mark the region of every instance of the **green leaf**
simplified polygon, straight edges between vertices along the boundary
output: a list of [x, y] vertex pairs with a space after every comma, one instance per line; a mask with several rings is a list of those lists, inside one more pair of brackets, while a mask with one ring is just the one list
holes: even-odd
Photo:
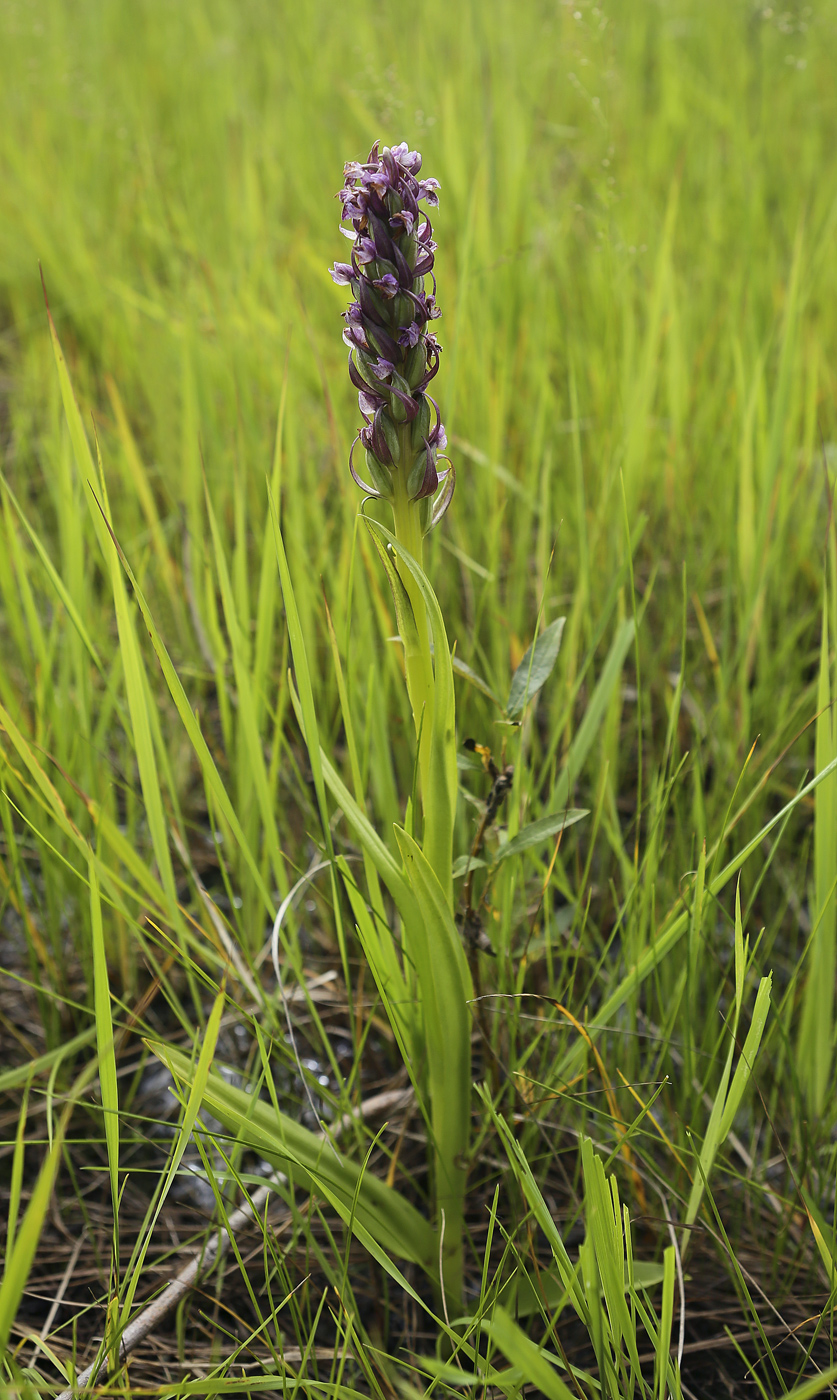
[[438, 1209], [445, 1212], [445, 1258], [443, 1265], [446, 1288], [458, 1303], [461, 1291], [462, 1235], [464, 1221], [465, 1157], [469, 1146], [471, 1085], [470, 1013], [468, 1004], [474, 993], [465, 953], [442, 886], [416, 842], [404, 831], [396, 827], [396, 836], [422, 919], [410, 932], [411, 941], [407, 951], [415, 966], [421, 991], [425, 1028], [436, 1173], [435, 1189]]
[[498, 850], [495, 859], [495, 865], [528, 849], [543, 842], [589, 815], [588, 809], [570, 809], [563, 812], [550, 814], [524, 827], [509, 841]]
[[265, 909], [272, 916], [275, 911], [274, 902], [267, 888], [255, 857], [249, 845], [185, 690], [157, 627], [148, 603], [128, 561], [116, 540], [116, 545], [124, 571], [130, 583], [168, 688], [201, 768], [202, 777], [210, 790], [231, 830], [262, 898]]
[[445, 894], [448, 904], [452, 908], [451, 856], [453, 827], [458, 791], [455, 728], [455, 703], [451, 655], [440, 607], [433, 588], [419, 564], [390, 531], [368, 517], [363, 517], [377, 544], [389, 545], [411, 575], [422, 596], [430, 623], [433, 673], [432, 702], [422, 730], [422, 750], [427, 735], [427, 762], [422, 774], [424, 814], [424, 852]]
[[[200, 1089], [200, 1103], [232, 1133], [274, 1165], [286, 1171], [291, 1166], [295, 1182], [304, 1189], [325, 1196], [331, 1204], [339, 1203], [344, 1220], [349, 1218], [361, 1174], [358, 1164], [344, 1157], [326, 1139], [310, 1132], [285, 1114], [277, 1113], [271, 1104], [227, 1083], [218, 1073], [208, 1072]], [[431, 1271], [438, 1256], [435, 1235], [429, 1222], [395, 1190], [367, 1173], [361, 1179], [354, 1218], [376, 1242], [400, 1257], [416, 1262]], [[149, 1048], [184, 1083], [191, 1086], [190, 1102], [196, 1090], [197, 1070], [188, 1056], [171, 1046], [148, 1041]]]
[[602, 671], [580, 724], [571, 742], [564, 765], [552, 796], [552, 801], [557, 809], [568, 803], [571, 784], [577, 781], [605, 715], [615, 687], [619, 680], [624, 662], [634, 638], [635, 624], [631, 617], [619, 627], [604, 663]]
[[127, 1320], [142, 1273], [144, 1262], [154, 1229], [193, 1132], [203, 1098], [211, 1064], [215, 1051], [226, 995], [223, 987], [217, 994], [208, 1019], [197, 1065], [182, 1057], [189, 1067], [190, 1090], [176, 1140], [166, 1170], [158, 1187], [156, 1201], [141, 1243], [135, 1252], [133, 1260], [133, 1271], [126, 1290], [121, 1315], [122, 1324]]
[[582, 1322], [586, 1325], [589, 1321], [583, 1288], [579, 1279], [579, 1266], [572, 1263], [555, 1221], [531, 1169], [523, 1149], [506, 1122], [498, 1113], [485, 1086], [478, 1086], [478, 1092], [500, 1136], [513, 1172], [527, 1202], [551, 1247], [556, 1266], [565, 1292]]
[[47, 1070], [54, 1071], [63, 1059], [73, 1057], [77, 1051], [87, 1047], [96, 1037], [96, 1027], [92, 1026], [48, 1052], [0, 1075], [0, 1093], [5, 1093], [26, 1082], [29, 1078]]
[[486, 681], [476, 672], [454, 654], [451, 662], [454, 673], [467, 681], [494, 702], [498, 707], [502, 709], [501, 701]]
[[[398, 863], [375, 829], [366, 813], [361, 808], [321, 747], [320, 752], [320, 762], [325, 783], [365, 851], [370, 857], [377, 871], [395, 902], [403, 919], [408, 919], [414, 906], [414, 901], [408, 884]], [[290, 686], [291, 701], [299, 723], [304, 732], [300, 702], [294, 687]]]
[[5, 477], [0, 472], [0, 479], [22, 524], [35, 548], [53, 587], [58, 595], [91, 658], [99, 671], [104, 674], [103, 664], [72, 598], [63, 580], [55, 568], [43, 544], [24, 514], [18, 501]]
[[110, 991], [103, 927], [100, 891], [95, 864], [91, 853], [88, 866], [89, 875], [94, 984], [94, 1000], [99, 1066], [99, 1074], [114, 1220], [118, 1217], [119, 1104]]
[[522, 711], [527, 703], [537, 694], [551, 674], [557, 660], [566, 619], [562, 617], [552, 622], [530, 646], [513, 676], [506, 708], [507, 717], [512, 718]]
[[722, 1117], [720, 1131], [721, 1141], [725, 1140], [731, 1128], [753, 1070], [769, 1012], [772, 986], [772, 973], [760, 980], [750, 1026], [733, 1078]]
[[502, 1306], [496, 1305], [490, 1318], [481, 1320], [481, 1328], [514, 1366], [520, 1370], [524, 1379], [550, 1400], [577, 1400], [574, 1395], [560, 1378], [543, 1352], [517, 1325]]
[[0, 1364], [5, 1355], [11, 1329], [15, 1319], [30, 1271], [52, 1193], [56, 1173], [61, 1160], [66, 1122], [69, 1115], [65, 1111], [51, 1148], [42, 1167], [12, 1248], [6, 1257], [4, 1273], [0, 1285]]
[[666, 1248], [664, 1255], [664, 1272], [661, 1314], [656, 1347], [656, 1372], [658, 1400], [665, 1400], [669, 1393], [668, 1382], [670, 1365], [669, 1356], [673, 1315], [676, 1253], [673, 1245]]
[[472, 857], [469, 855], [462, 855], [455, 860], [452, 869], [452, 878], [455, 880], [462, 878], [472, 869], [487, 868], [487, 862], [479, 857]]
[[[798, 1072], [812, 1117], [819, 1117], [825, 1105], [831, 1080], [834, 1034], [834, 991], [837, 962], [837, 776], [818, 787], [814, 803], [814, 879], [812, 919], [813, 928], [797, 1048]], [[837, 721], [833, 710], [828, 619], [829, 610], [827, 578], [824, 582], [815, 748], [815, 767], [821, 771], [837, 754]]]
[[[657, 967], [664, 956], [671, 952], [689, 926], [691, 910], [671, 916], [672, 921], [663, 927], [623, 979], [597, 1010], [596, 1019], [597, 1028], [603, 1028]], [[709, 884], [709, 897], [716, 897], [756, 850], [760, 849], [765, 838], [775, 828], [785, 823], [791, 812], [837, 769], [837, 758], [798, 791], [792, 799], [762, 827], [760, 831], [738, 852]], [[561, 1061], [558, 1072], [564, 1079], [574, 1072], [578, 1062], [586, 1053], [586, 1042], [577, 1040]]]
[[[560, 1276], [552, 1269], [540, 1269], [537, 1277], [521, 1271], [512, 1282], [506, 1301], [516, 1317], [523, 1318], [535, 1315], [544, 1308], [553, 1315], [566, 1298], [566, 1290]], [[624, 1279], [624, 1291], [631, 1287], [649, 1289], [659, 1285], [664, 1279], [664, 1266], [653, 1262], [633, 1261], [632, 1267], [633, 1279], [629, 1280], [626, 1269]]]
[[351, 904], [357, 931], [363, 952], [373, 976], [389, 1021], [408, 1069], [419, 1068], [423, 1054], [423, 1041], [418, 1022], [418, 1008], [408, 986], [398, 958], [395, 942], [390, 929], [380, 921], [380, 916], [371, 913], [344, 856], [337, 856], [337, 863]]

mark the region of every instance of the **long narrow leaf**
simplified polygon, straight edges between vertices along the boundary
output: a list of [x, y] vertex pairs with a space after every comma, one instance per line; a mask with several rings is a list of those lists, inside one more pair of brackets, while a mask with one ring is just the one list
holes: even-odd
[[[304, 1189], [326, 1195], [330, 1202], [337, 1200], [346, 1212], [350, 1212], [361, 1175], [358, 1165], [337, 1152], [332, 1145], [264, 1102], [227, 1083], [221, 1076], [208, 1070], [199, 1084], [197, 1069], [182, 1052], [161, 1043], [148, 1042], [149, 1048], [180, 1079], [190, 1087], [189, 1104], [197, 1097], [196, 1111], [201, 1104], [243, 1142], [283, 1169], [293, 1168], [294, 1180]], [[377, 1242], [393, 1253], [431, 1269], [436, 1245], [431, 1225], [400, 1194], [368, 1173], [362, 1179], [357, 1199], [356, 1219]]]

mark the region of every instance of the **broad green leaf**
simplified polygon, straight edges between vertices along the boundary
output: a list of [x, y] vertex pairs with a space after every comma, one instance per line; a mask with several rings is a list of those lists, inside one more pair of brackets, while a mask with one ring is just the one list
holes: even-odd
[[337, 856], [337, 863], [350, 901], [361, 946], [374, 978], [391, 1026], [395, 1035], [405, 1063], [410, 1071], [420, 1066], [423, 1056], [423, 1037], [420, 1033], [417, 1013], [419, 1009], [411, 995], [397, 955], [395, 941], [389, 928], [381, 923], [380, 916], [371, 913], [351, 871], [343, 856]]
[[[364, 787], [357, 747], [351, 706], [339, 648], [330, 610], [326, 603], [326, 616], [335, 677], [337, 684], [350, 764], [354, 794], [361, 811], [366, 812]], [[377, 871], [368, 851], [363, 850], [364, 871], [373, 915], [384, 926], [385, 914]]]
[[534, 698], [551, 674], [557, 661], [566, 619], [562, 617], [555, 620], [537, 637], [527, 650], [512, 679], [506, 709], [507, 716], [512, 719], [523, 710], [526, 704]]
[[[283, 1170], [292, 1169], [295, 1182], [304, 1189], [326, 1196], [330, 1203], [339, 1202], [344, 1219], [348, 1218], [362, 1172], [358, 1164], [342, 1156], [329, 1141], [310, 1132], [285, 1114], [277, 1114], [271, 1104], [227, 1083], [218, 1073], [208, 1071], [199, 1092], [202, 1106], [246, 1145]], [[361, 1180], [354, 1220], [380, 1245], [395, 1254], [431, 1269], [437, 1248], [432, 1227], [407, 1200], [373, 1176], [366, 1174]], [[181, 1051], [162, 1043], [146, 1042], [151, 1050], [178, 1078], [191, 1087], [189, 1102], [196, 1093], [197, 1071], [190, 1058]]]
[[421, 990], [427, 1052], [436, 1173], [436, 1208], [445, 1211], [445, 1286], [457, 1300], [461, 1290], [461, 1238], [464, 1220], [465, 1159], [469, 1145], [471, 1084], [471, 1017], [468, 1003], [473, 996], [471, 977], [461, 940], [444, 891], [431, 866], [416, 842], [404, 831], [396, 827], [396, 836], [409, 880], [422, 915], [411, 935], [411, 952]]
[[556, 812], [543, 817], [521, 829], [513, 838], [498, 849], [495, 858], [495, 864], [499, 863], [545, 841], [589, 815], [588, 809], [570, 809], [563, 812]]
[[502, 1306], [497, 1305], [489, 1318], [481, 1320], [481, 1328], [513, 1365], [519, 1369], [524, 1380], [535, 1387], [537, 1392], [547, 1396], [549, 1400], [578, 1400], [576, 1396], [561, 1379], [543, 1352], [517, 1325]]
[[455, 728], [455, 702], [450, 649], [438, 600], [424, 572], [414, 558], [385, 527], [365, 517], [369, 529], [378, 542], [390, 546], [412, 576], [424, 600], [431, 631], [433, 675], [432, 698], [429, 730], [425, 719], [422, 726], [422, 750], [427, 735], [427, 758], [422, 771], [424, 818], [423, 850], [444, 892], [449, 908], [453, 907], [451, 868], [453, 827], [458, 791]]
[[[395, 902], [403, 918], [408, 918], [414, 905], [414, 900], [402, 869], [375, 829], [366, 813], [362, 810], [350, 791], [338, 774], [322, 747], [320, 753], [320, 762], [325, 783], [352, 828], [364, 851], [369, 854], [377, 871]], [[303, 727], [300, 702], [295, 689], [292, 685], [290, 690], [291, 700], [301, 728]]]

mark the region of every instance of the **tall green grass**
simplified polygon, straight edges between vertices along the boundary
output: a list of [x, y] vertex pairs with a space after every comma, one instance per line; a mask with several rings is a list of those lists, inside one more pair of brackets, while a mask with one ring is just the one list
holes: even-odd
[[[359, 862], [343, 790], [391, 853], [414, 785], [414, 753], [391, 598], [345, 465], [357, 417], [339, 333], [343, 294], [331, 284], [342, 164], [380, 138], [415, 144], [442, 185], [437, 266], [444, 352], [437, 388], [458, 471], [457, 497], [424, 558], [456, 655], [484, 684], [457, 675], [457, 729], [516, 765], [502, 836], [572, 804], [590, 809], [589, 821], [497, 865], [482, 919], [496, 956], [476, 955], [475, 1049], [486, 1096], [473, 1102], [469, 1191], [498, 1186], [494, 1251], [507, 1231], [507, 1258], [496, 1278], [472, 1216], [465, 1220], [471, 1327], [452, 1366], [492, 1365], [492, 1383], [554, 1385], [550, 1325], [559, 1306], [583, 1313], [596, 1366], [612, 1392], [665, 1392], [673, 1278], [667, 1227], [642, 1242], [661, 1261], [662, 1296], [613, 1291], [621, 1204], [635, 1220], [657, 1213], [655, 1182], [676, 1225], [700, 1226], [750, 1322], [766, 1394], [787, 1393], [827, 1355], [834, 1253], [834, 778], [802, 791], [834, 757], [834, 583], [831, 505], [835, 457], [835, 4], [781, 9], [736, 3], [427, 4], [414, 11], [355, 6], [9, 0], [0, 14], [0, 902], [11, 949], [6, 977], [38, 1008], [34, 1056], [0, 1068], [0, 1089], [12, 1096], [10, 1218], [17, 1243], [1, 1287], [4, 1338], [21, 1291], [65, 1125], [52, 1101], [84, 1066], [93, 1073], [107, 1200], [125, 1187], [125, 1145], [135, 1141], [125, 1028], [151, 978], [160, 978], [170, 1039], [204, 1044], [222, 983], [265, 1089], [298, 1066], [265, 954], [278, 905], [333, 841], [347, 886], [315, 877], [318, 949], [339, 974], [356, 1061], [340, 1062], [311, 989], [311, 923], [291, 901], [279, 938], [283, 985], [302, 987], [306, 1042], [329, 1071], [328, 1112], [357, 1108], [371, 1022], [354, 925], [369, 951], [386, 909], [367, 846]], [[563, 1189], [590, 1231], [560, 1292], [526, 1314], [508, 1279], [529, 1270], [526, 1229], [549, 1232], [550, 1141], [595, 1142], [571, 1154]], [[818, 1350], [773, 1363], [752, 1279], [735, 1262], [755, 1248], [760, 1282], [781, 1312], [796, 1286], [816, 1292]], [[294, 1233], [343, 1292], [352, 1385], [376, 1376], [339, 1236], [326, 1249], [291, 1197]], [[496, 705], [535, 634], [566, 616], [557, 670], [515, 728]], [[285, 543], [319, 741], [295, 717], [286, 595], [276, 562], [275, 523]], [[454, 854], [468, 853], [487, 780], [461, 750]], [[35, 1186], [37, 1124], [19, 1113], [45, 1095], [50, 1154]], [[420, 1213], [429, 1205], [384, 1137], [393, 1179]], [[114, 1243], [116, 1318], [139, 1285]], [[346, 1158], [362, 1165], [375, 1133], [356, 1125]], [[286, 1304], [305, 1354], [314, 1317]], [[181, 1127], [201, 1130], [193, 1095]], [[159, 1038], [142, 1005], [135, 1031]], [[637, 1368], [637, 1336], [657, 1359]], [[369, 903], [350, 896], [364, 869]], [[234, 1152], [222, 1188], [243, 1175]]]

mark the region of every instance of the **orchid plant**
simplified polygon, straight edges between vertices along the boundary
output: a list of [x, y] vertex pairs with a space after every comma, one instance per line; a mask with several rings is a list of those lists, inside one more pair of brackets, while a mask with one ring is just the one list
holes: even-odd
[[[438, 601], [422, 568], [423, 537], [442, 519], [453, 497], [455, 477], [451, 463], [439, 470], [446, 438], [438, 406], [427, 390], [438, 369], [441, 347], [429, 326], [440, 314], [435, 300], [433, 226], [419, 205], [438, 206], [438, 181], [419, 178], [421, 155], [403, 144], [380, 151], [376, 141], [366, 162], [345, 165], [341, 230], [352, 241], [351, 260], [333, 267], [333, 281], [350, 288], [354, 299], [344, 314], [350, 371], [363, 423], [349, 453], [350, 471], [366, 497], [391, 504], [394, 534], [367, 515], [366, 521], [389, 576], [404, 651], [406, 680], [416, 732], [421, 802], [421, 847], [406, 828], [394, 832], [403, 863], [396, 882], [388, 881], [400, 918], [402, 960], [399, 968], [393, 944], [384, 960], [358, 890], [347, 880], [359, 932], [422, 1100], [428, 1104], [443, 1291], [458, 1308], [462, 1301], [462, 1232], [471, 1089], [470, 1018], [471, 978], [453, 910], [453, 826], [458, 792], [452, 659]], [[357, 448], [365, 451], [366, 474], [354, 464]], [[404, 1018], [404, 991], [418, 1012]]]

